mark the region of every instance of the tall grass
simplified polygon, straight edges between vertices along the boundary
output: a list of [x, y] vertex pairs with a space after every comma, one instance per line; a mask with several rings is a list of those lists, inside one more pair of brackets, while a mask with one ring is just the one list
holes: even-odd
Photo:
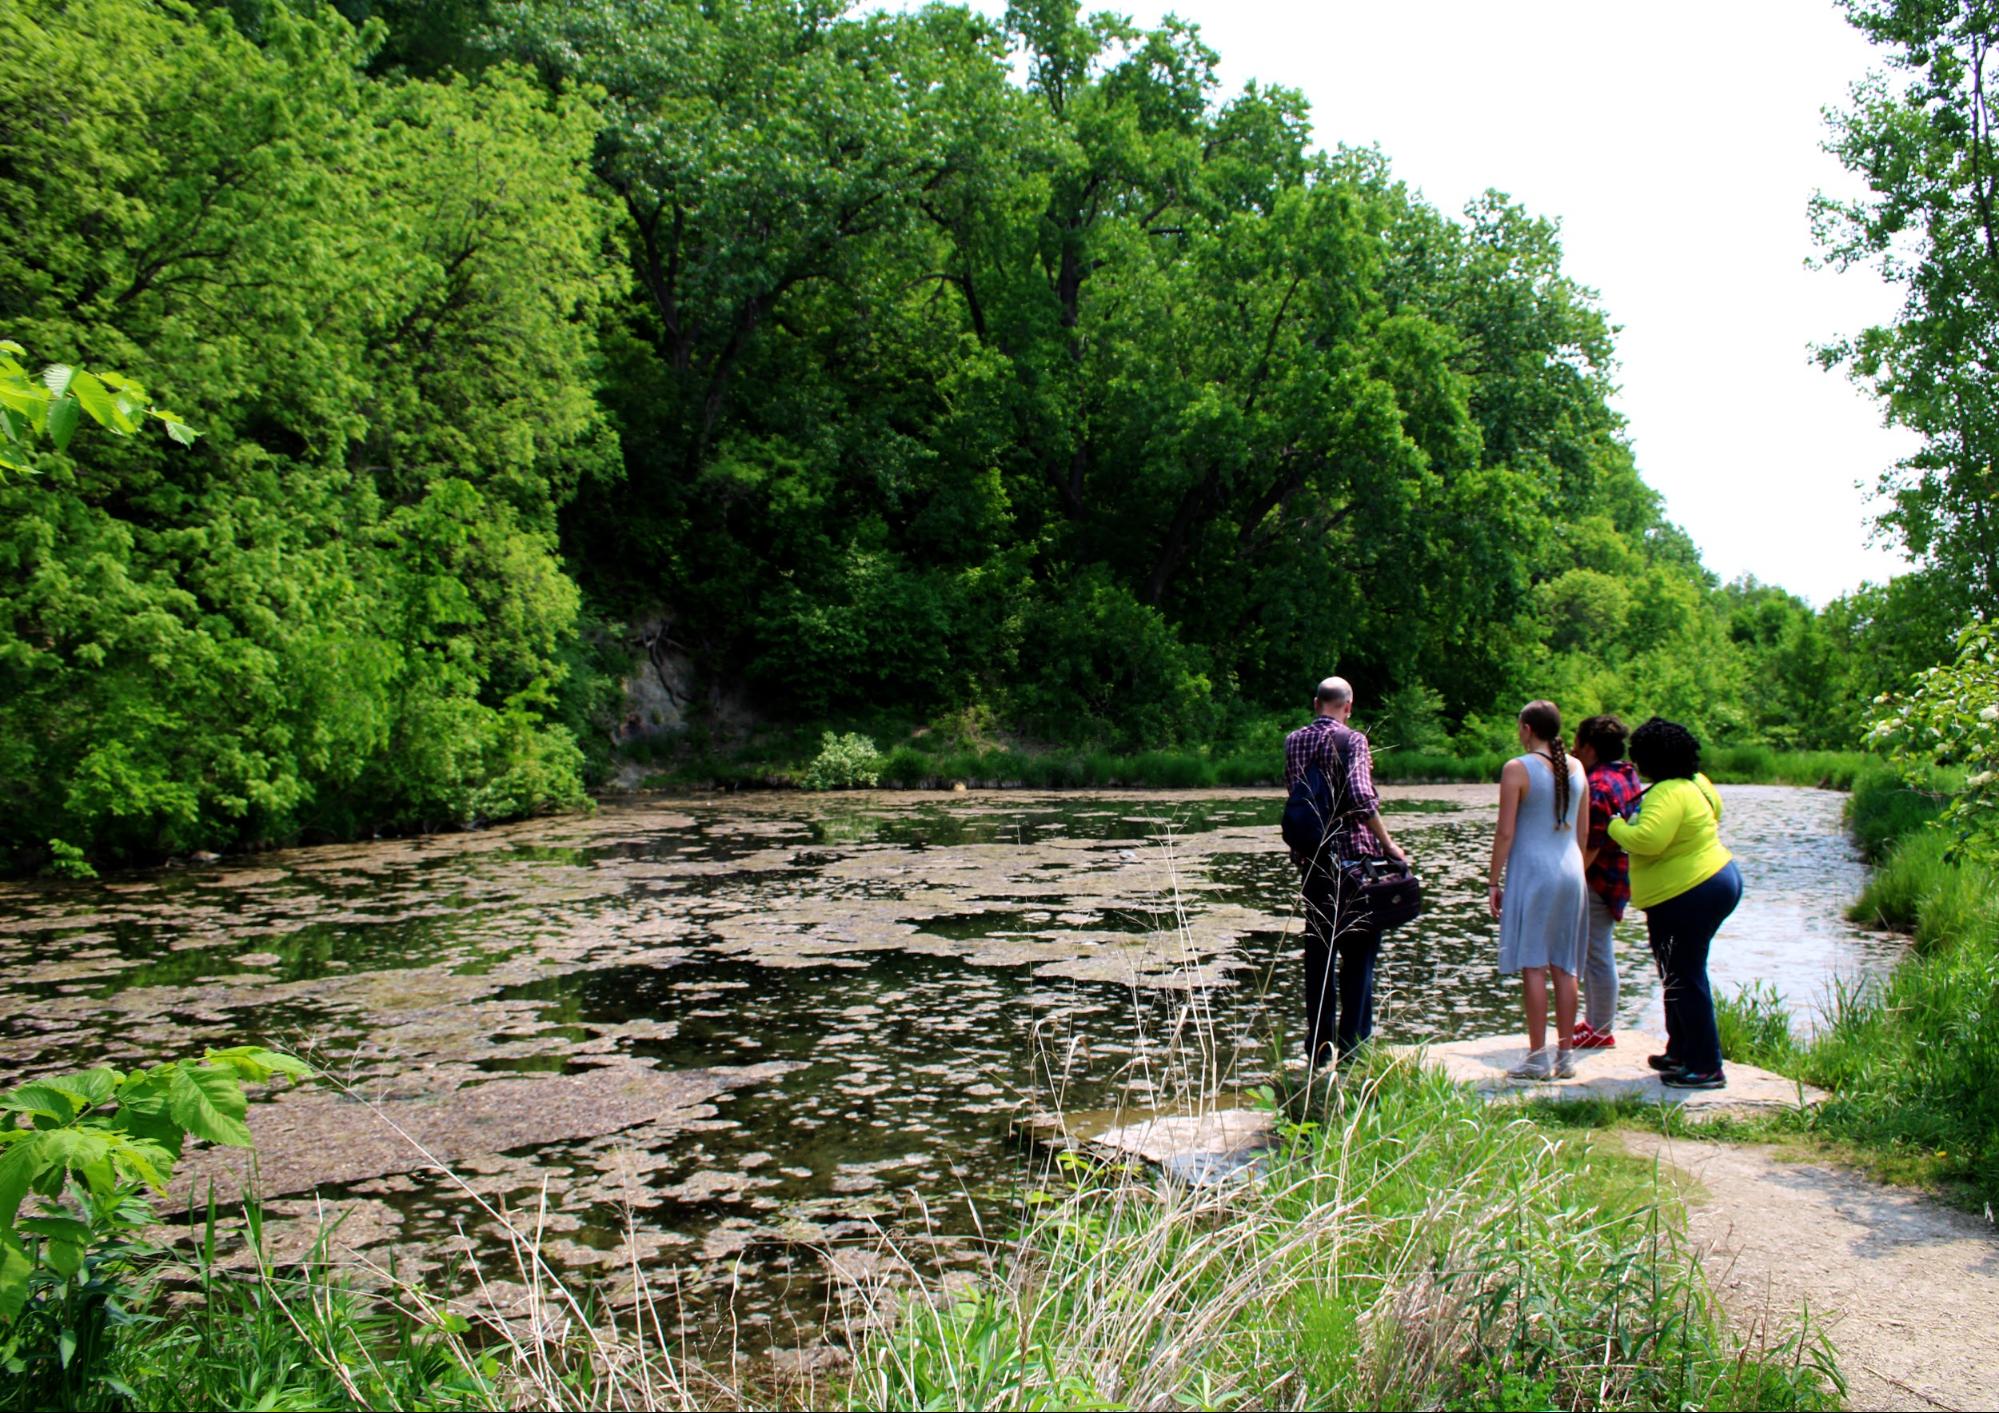
[[1184, 1188], [1118, 1165], [1075, 1165], [1044, 1188], [1006, 1263], [978, 1288], [947, 1302], [910, 1301], [890, 1329], [861, 1348], [849, 1406], [1024, 1409], [1056, 1407], [1324, 1408], [1641, 1407], [1784, 1408], [1837, 1406], [1839, 1387], [1824, 1343], [1802, 1329], [1745, 1344], [1731, 1333], [1704, 1284], [1651, 1166], [1493, 1107], [1412, 1060], [1378, 1056], [1339, 1087], [1308, 1122], [1285, 1124], [1260, 1176], [1235, 1188]]
[[1820, 1032], [1795, 1055], [1773, 1054], [1769, 1063], [1832, 1092], [1813, 1120], [1820, 1131], [1875, 1153], [1884, 1167], [1903, 1176], [1958, 1185], [1987, 1206], [1999, 1206], [1999, 884], [1989, 866], [1953, 855], [1954, 838], [1928, 826], [1947, 802], [1948, 775], [1915, 790], [1884, 770], [1858, 780], [1848, 808], [1855, 835], [1880, 864], [1851, 913], [1857, 920], [1913, 933], [1911, 950], [1884, 983], [1837, 989]]
[[1795, 1067], [1799, 1045], [1791, 1026], [1789, 1010], [1775, 987], [1760, 980], [1729, 995], [1715, 994], [1714, 1005], [1721, 1052], [1726, 1060], [1752, 1065], [1782, 1073]]

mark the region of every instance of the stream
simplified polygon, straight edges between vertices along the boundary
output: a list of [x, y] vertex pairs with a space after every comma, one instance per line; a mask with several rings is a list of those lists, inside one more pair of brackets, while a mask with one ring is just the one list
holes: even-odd
[[[276, 1255], [301, 1255], [324, 1216], [340, 1216], [333, 1249], [421, 1272], [470, 1262], [499, 1287], [515, 1274], [503, 1231], [471, 1193], [538, 1224], [548, 1261], [628, 1297], [635, 1269], [689, 1331], [782, 1348], [823, 1339], [836, 1287], [896, 1271], [969, 1269], [1014, 1214], [1027, 1157], [1013, 1126], [1030, 1111], [1169, 1107], [1187, 1087], [1268, 1080], [1281, 1031], [1295, 1051], [1300, 1013], [1295, 892], [1270, 792], [880, 793], [647, 799], [472, 833], [311, 848], [78, 884], [0, 885], [0, 1083], [101, 1062], [125, 1066], [257, 1040], [302, 1052], [339, 1082], [259, 1095], [250, 1115]], [[1843, 920], [1866, 872], [1841, 826], [1842, 795], [1806, 789], [1738, 786], [1722, 790], [1748, 891], [1712, 953], [1717, 992], [1768, 981], [1808, 1029], [1833, 979], [1861, 983], [1893, 966], [1903, 943]], [[1482, 883], [1493, 817], [1491, 786], [1389, 787], [1387, 818], [1425, 877], [1429, 914], [1385, 945], [1377, 1011], [1382, 1038], [1396, 1042], [1502, 1033], [1518, 1028], [1517, 986], [1497, 976]], [[1620, 931], [1621, 1027], [1660, 1028], [1657, 984], [1636, 912]], [[242, 1156], [203, 1150], [182, 1166], [174, 1202], [242, 1177]]]

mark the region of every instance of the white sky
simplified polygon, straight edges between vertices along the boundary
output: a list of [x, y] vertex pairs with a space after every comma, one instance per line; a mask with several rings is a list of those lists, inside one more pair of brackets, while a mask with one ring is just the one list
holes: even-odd
[[[1304, 91], [1321, 144], [1380, 145], [1399, 175], [1449, 212], [1491, 186], [1562, 223], [1566, 269], [1599, 292], [1619, 334], [1619, 397], [1643, 474], [1725, 580], [1748, 572], [1821, 603], [1867, 579], [1883, 579], [1907, 566], [1898, 554], [1867, 544], [1869, 495], [1878, 473], [1913, 447], [1905, 434], [1884, 429], [1871, 398], [1809, 360], [1808, 346], [1886, 319], [1899, 301], [1869, 270], [1812, 272], [1807, 202], [1815, 189], [1852, 192], [1852, 179], [1822, 150], [1822, 110], [1881, 59], [1828, 0], [1685, 0], [1673, 6], [1551, 0], [1435, 0], [1422, 4], [1348, 0], [1132, 0], [1104, 5], [1149, 26], [1169, 11], [1199, 25], [1230, 93], [1252, 78]], [[1005, 0], [973, 0], [974, 8], [997, 17]]]

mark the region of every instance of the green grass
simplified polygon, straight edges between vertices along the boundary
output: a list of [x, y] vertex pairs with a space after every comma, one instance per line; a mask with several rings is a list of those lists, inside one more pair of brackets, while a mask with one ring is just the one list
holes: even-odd
[[1929, 826], [1945, 805], [1952, 779], [1944, 774], [1916, 790], [1881, 768], [1858, 778], [1848, 806], [1855, 837], [1880, 864], [1850, 914], [1858, 921], [1912, 933], [1911, 950], [1883, 983], [1836, 989], [1821, 1027], [1807, 1044], [1791, 1041], [1778, 998], [1766, 988], [1716, 1001], [1725, 1055], [1786, 1073], [1829, 1091], [1828, 1101], [1795, 1123], [1889, 1178], [1936, 1186], [1974, 1206], [1999, 1205], [1999, 881], [1989, 866], [1955, 855], [1955, 837]]
[[1799, 1045], [1792, 1030], [1789, 1012], [1780, 994], [1768, 983], [1759, 981], [1730, 995], [1718, 994], [1714, 997], [1716, 1018], [1723, 1059], [1783, 1073], [1795, 1067]]
[[1288, 1125], [1264, 1175], [1231, 1192], [1187, 1191], [1128, 1171], [1073, 1163], [1049, 1178], [1001, 1269], [948, 1304], [910, 1301], [895, 1326], [859, 1349], [850, 1407], [1365, 1407], [1398, 1408], [1595, 1407], [1823, 1408], [1839, 1403], [1828, 1350], [1811, 1331], [1794, 1331], [1770, 1344], [1743, 1344], [1722, 1316], [1681, 1236], [1674, 1195], [1660, 1189], [1652, 1167], [1582, 1133], [1551, 1130], [1403, 1061], [1377, 1057], [1365, 1077], [1352, 1075], [1312, 1122]]

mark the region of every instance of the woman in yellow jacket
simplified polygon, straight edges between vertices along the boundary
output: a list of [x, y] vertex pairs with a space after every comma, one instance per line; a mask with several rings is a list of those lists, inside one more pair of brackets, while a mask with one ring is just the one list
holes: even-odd
[[1707, 967], [1710, 945], [1719, 927], [1740, 901], [1743, 881], [1730, 853], [1718, 840], [1723, 805], [1712, 783], [1699, 770], [1699, 742], [1684, 726], [1655, 717], [1637, 728], [1627, 750], [1642, 777], [1652, 783], [1642, 796], [1636, 817], [1608, 821], [1608, 835], [1630, 855], [1631, 903], [1645, 910], [1650, 944], [1664, 981], [1667, 1053], [1648, 1058], [1666, 1086], [1691, 1089], [1718, 1089], [1725, 1086]]

